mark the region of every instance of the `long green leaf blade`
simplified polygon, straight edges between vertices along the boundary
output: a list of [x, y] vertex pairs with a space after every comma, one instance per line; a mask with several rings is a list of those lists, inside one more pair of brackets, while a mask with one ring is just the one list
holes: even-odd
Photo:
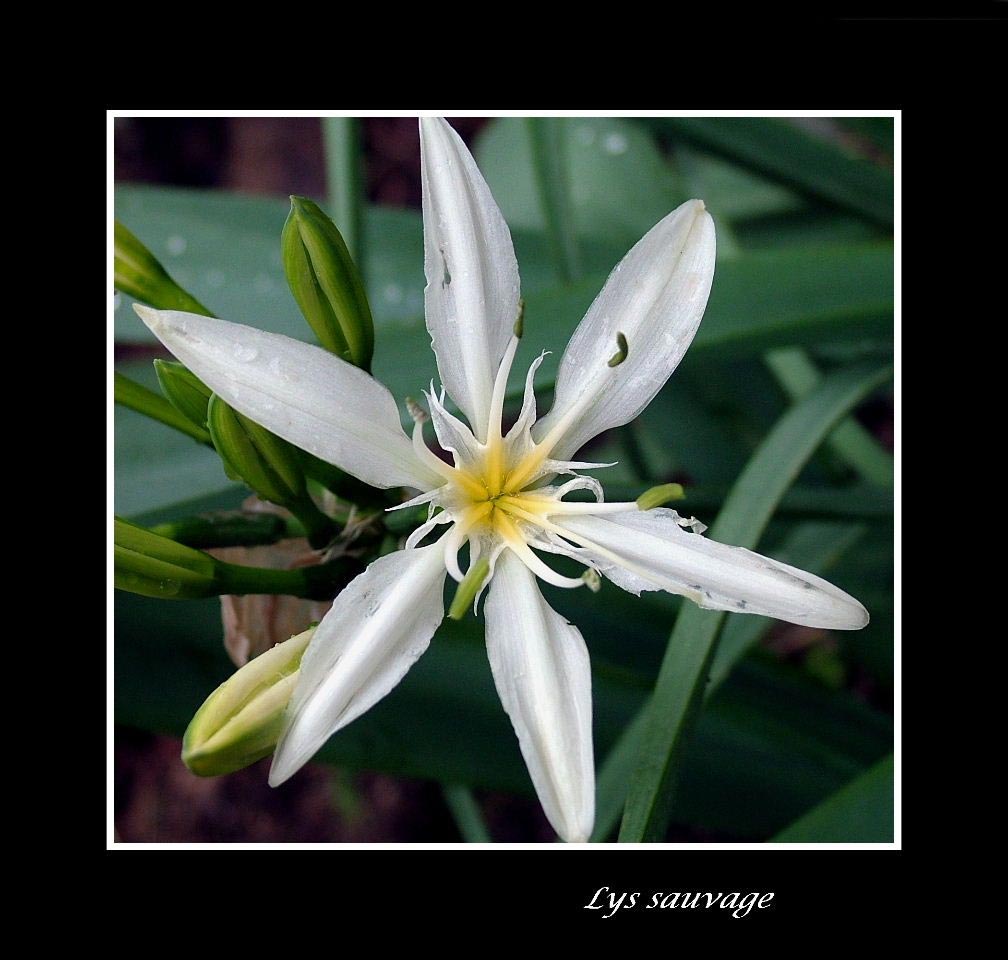
[[[894, 481], [893, 458], [870, 433], [852, 417], [847, 417], [839, 424], [826, 440], [827, 445], [851, 466], [857, 470], [865, 480], [885, 488], [892, 488]], [[796, 400], [808, 394], [822, 380], [822, 375], [809, 355], [801, 348], [790, 348], [769, 352], [766, 357], [767, 364], [791, 399]]]
[[894, 838], [894, 758], [891, 754], [829, 798], [773, 837], [771, 842], [789, 843], [838, 842], [892, 842]]
[[[620, 832], [621, 843], [661, 839], [667, 826], [673, 793], [671, 788], [682, 745], [702, 701], [702, 693], [725, 614], [687, 605], [679, 614], [663, 660], [653, 695], [648, 705], [648, 718]], [[782, 496], [821, 442], [840, 419], [891, 375], [891, 367], [859, 364], [839, 370], [823, 381], [817, 389], [783, 415], [747, 464], [711, 530], [712, 539], [753, 549]]]
[[791, 123], [775, 118], [723, 118], [677, 117], [644, 121], [652, 128], [709, 150], [749, 168], [812, 198], [825, 201], [858, 214], [882, 226], [891, 228], [894, 220], [894, 180], [890, 171], [847, 153], [837, 146], [810, 134]]

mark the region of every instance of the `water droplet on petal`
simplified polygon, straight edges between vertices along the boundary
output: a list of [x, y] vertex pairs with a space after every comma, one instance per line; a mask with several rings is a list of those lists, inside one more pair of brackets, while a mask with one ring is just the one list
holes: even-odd
[[258, 352], [257, 348], [240, 343], [234, 343], [233, 354], [235, 359], [240, 362], [246, 363], [254, 361], [258, 357]]

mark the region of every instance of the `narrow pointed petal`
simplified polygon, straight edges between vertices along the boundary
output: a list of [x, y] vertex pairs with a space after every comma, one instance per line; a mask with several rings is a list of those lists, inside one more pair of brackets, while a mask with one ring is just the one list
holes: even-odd
[[[700, 200], [691, 200], [681, 205], [650, 230], [617, 265], [568, 344], [560, 364], [553, 408], [532, 430], [538, 442], [557, 430], [557, 444], [550, 456], [566, 460], [597, 434], [632, 421], [648, 404], [675, 369], [695, 335], [708, 300], [714, 273], [715, 241], [713, 221]], [[620, 351], [618, 334], [624, 334], [628, 348], [626, 357], [616, 365], [609, 365]]]
[[299, 680], [291, 700], [268, 780], [273, 787], [283, 783], [316, 753], [331, 735], [351, 722], [389, 693], [426, 649], [443, 616], [443, 587], [445, 574], [440, 543], [419, 549], [395, 552], [375, 561], [338, 595], [332, 607], [319, 624], [301, 663]]
[[443, 118], [420, 118], [420, 127], [426, 286], [425, 293], [426, 320], [444, 387], [467, 417], [479, 441], [485, 442], [494, 378], [519, 314], [519, 274], [510, 233], [483, 177], [462, 140]]
[[387, 388], [363, 371], [320, 348], [284, 336], [206, 316], [170, 311], [159, 311], [136, 304], [137, 313], [164, 345], [209, 387], [234, 408], [277, 435], [371, 485], [384, 488], [399, 486], [430, 490], [444, 481], [418, 461], [411, 443], [402, 430], [395, 402]]
[[545, 603], [533, 575], [509, 549], [500, 554], [485, 610], [488, 655], [498, 693], [515, 729], [528, 770], [547, 818], [561, 838], [569, 842], [585, 842], [594, 823], [594, 767], [592, 741], [591, 677], [588, 653], [580, 632]]
[[602, 574], [631, 593], [660, 589], [686, 596], [704, 608], [760, 614], [797, 624], [826, 629], [853, 630], [866, 626], [869, 614], [857, 600], [824, 579], [743, 548], [722, 544], [683, 529], [675, 510], [659, 508], [648, 511], [599, 516], [564, 516], [555, 518], [556, 525], [587, 547], [584, 554], [597, 564]]

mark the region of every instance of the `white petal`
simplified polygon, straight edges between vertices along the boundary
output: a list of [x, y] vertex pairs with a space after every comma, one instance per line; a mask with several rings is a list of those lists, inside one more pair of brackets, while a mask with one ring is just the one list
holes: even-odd
[[588, 653], [580, 632], [552, 609], [542, 597], [535, 578], [509, 549], [500, 556], [485, 608], [487, 648], [497, 690], [518, 737], [521, 750], [545, 814], [560, 837], [569, 842], [585, 842], [590, 834], [594, 819], [594, 768], [592, 742], [591, 678]]
[[426, 288], [425, 293], [426, 319], [444, 386], [467, 417], [478, 439], [485, 442], [494, 378], [518, 316], [519, 274], [510, 233], [483, 177], [462, 140], [442, 118], [420, 118]]
[[444, 481], [419, 462], [401, 426], [394, 399], [388, 389], [365, 372], [322, 349], [285, 336], [218, 319], [174, 311], [159, 311], [135, 304], [136, 312], [167, 348], [199, 378], [238, 411], [288, 441], [375, 487], [409, 486], [427, 491]]
[[[707, 303], [714, 273], [715, 241], [713, 221], [700, 200], [687, 201], [650, 230], [617, 265], [568, 344], [560, 364], [553, 408], [532, 430], [538, 442], [555, 430], [557, 444], [550, 456], [566, 460], [595, 435], [634, 420], [667, 381], [693, 339]], [[617, 333], [625, 334], [628, 345], [627, 357], [614, 368], [608, 365], [618, 350]]]
[[554, 517], [554, 522], [587, 547], [586, 555], [596, 562], [604, 575], [631, 593], [659, 589], [686, 596], [704, 608], [760, 614], [801, 625], [838, 630], [860, 629], [868, 623], [868, 613], [856, 599], [819, 577], [739, 547], [725, 545], [683, 529], [675, 510], [661, 508], [643, 512], [622, 513], [598, 517], [580, 515]]
[[317, 628], [302, 661], [297, 685], [288, 707], [284, 728], [275, 753], [268, 783], [275, 787], [290, 777], [321, 748], [328, 738], [387, 695], [426, 649], [443, 616], [443, 587], [445, 574], [440, 543], [419, 549], [398, 551], [376, 560], [341, 592]]

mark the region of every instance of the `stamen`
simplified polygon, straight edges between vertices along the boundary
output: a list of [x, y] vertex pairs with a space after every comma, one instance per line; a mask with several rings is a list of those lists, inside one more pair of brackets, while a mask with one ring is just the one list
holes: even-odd
[[545, 564], [528, 546], [524, 538], [515, 525], [509, 518], [502, 514], [497, 519], [498, 529], [510, 548], [525, 564], [531, 572], [546, 582], [562, 588], [577, 588], [587, 585], [582, 578], [570, 578], [560, 575]]
[[628, 345], [626, 337], [622, 332], [617, 332], [617, 340], [618, 350], [608, 362], [608, 367], [615, 367], [624, 362], [628, 355]]
[[407, 396], [405, 399], [405, 404], [409, 413], [415, 424], [418, 423], [422, 424], [428, 419], [428, 415], [414, 398]]
[[451, 522], [451, 517], [444, 513], [441, 513], [430, 519], [414, 530], [408, 537], [404, 545], [404, 549], [409, 550], [414, 548], [433, 531], [436, 527], [445, 523]]
[[489, 502], [484, 502], [473, 507], [456, 520], [454, 525], [444, 539], [444, 560], [447, 571], [457, 582], [462, 582], [464, 578], [458, 563], [458, 553], [470, 530], [493, 510], [493, 504]]
[[636, 504], [640, 510], [645, 511], [661, 506], [666, 503], [684, 498], [685, 494], [683, 487], [677, 483], [670, 483], [649, 488], [637, 498]]
[[520, 334], [516, 334], [510, 340], [500, 365], [494, 385], [492, 397], [487, 435], [487, 444], [492, 443], [493, 439], [501, 440], [502, 436], [501, 431], [504, 400], [509, 374], [519, 342]]

